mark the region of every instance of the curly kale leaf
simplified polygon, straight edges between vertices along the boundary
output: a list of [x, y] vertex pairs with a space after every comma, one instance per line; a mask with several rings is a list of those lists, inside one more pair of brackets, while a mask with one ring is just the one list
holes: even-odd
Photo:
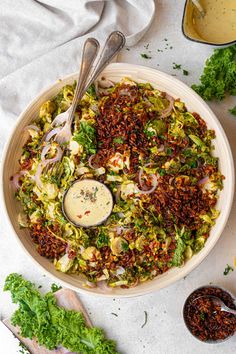
[[10, 290], [12, 297], [12, 301], [19, 304], [19, 308], [15, 312], [12, 317], [12, 323], [19, 326], [22, 336], [27, 337], [31, 339], [35, 337], [40, 345], [42, 345], [51, 350], [61, 345], [68, 349], [69, 351], [87, 354], [116, 354], [115, 343], [111, 340], [106, 339], [102, 330], [96, 327], [88, 328], [85, 323], [83, 315], [79, 312], [62, 308], [57, 306], [54, 294], [51, 291], [44, 296], [42, 296], [32, 283], [26, 280], [20, 275], [16, 273], [12, 273], [6, 278], [4, 290]]
[[221, 100], [224, 98], [226, 93], [228, 93], [232, 95], [236, 95], [236, 45], [234, 45], [229, 47], [221, 49], [216, 49], [211, 57], [207, 59], [205, 67], [202, 75], [200, 78], [201, 85], [192, 85], [192, 88], [205, 100], [210, 100], [214, 99]]

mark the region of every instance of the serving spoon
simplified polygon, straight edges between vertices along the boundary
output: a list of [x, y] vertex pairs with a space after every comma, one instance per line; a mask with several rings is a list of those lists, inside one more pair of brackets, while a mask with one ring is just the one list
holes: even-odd
[[192, 302], [194, 302], [199, 299], [211, 300], [216, 306], [219, 306], [221, 311], [227, 312], [236, 316], [236, 310], [234, 310], [228, 307], [221, 299], [216, 296], [210, 295], [203, 295], [194, 299]]
[[[65, 112], [57, 116], [52, 122], [52, 126], [57, 126], [65, 122], [64, 127], [58, 131], [54, 139], [56, 141], [61, 145], [67, 142], [72, 135], [71, 130], [72, 122], [73, 124], [74, 115], [78, 102], [80, 101], [87, 89], [96, 79], [99, 75], [110, 62], [119, 51], [124, 47], [125, 43], [125, 38], [123, 34], [118, 31], [114, 31], [108, 36], [101, 54], [94, 69], [92, 71], [92, 65], [96, 57], [99, 46], [98, 42], [93, 38], [88, 39], [85, 43], [83, 51], [82, 60], [79, 77], [77, 83], [73, 100], [71, 105], [69, 109]], [[91, 48], [91, 42], [93, 45]], [[94, 48], [95, 42], [96, 44]]]
[[192, 2], [195, 6], [199, 12], [202, 17], [206, 16], [205, 15], [205, 11], [202, 6], [200, 2], [200, 0], [192, 0]]

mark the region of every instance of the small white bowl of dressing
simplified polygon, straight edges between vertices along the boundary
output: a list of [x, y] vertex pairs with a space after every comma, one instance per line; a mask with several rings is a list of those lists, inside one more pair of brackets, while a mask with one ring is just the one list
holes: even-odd
[[192, 0], [186, 0], [184, 10], [182, 22], [182, 32], [187, 39], [204, 44], [213, 45], [217, 47], [230, 45], [236, 43], [236, 0], [231, 0], [224, 1], [220, 0], [200, 0], [199, 2], [205, 14], [202, 14]]

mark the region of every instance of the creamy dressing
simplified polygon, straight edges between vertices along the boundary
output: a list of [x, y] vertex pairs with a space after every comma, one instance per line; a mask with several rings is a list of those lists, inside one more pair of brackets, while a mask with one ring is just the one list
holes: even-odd
[[201, 4], [205, 12], [205, 16], [202, 16], [196, 8], [194, 8], [193, 15], [193, 25], [196, 31], [201, 38], [205, 41], [218, 44], [230, 42], [236, 40], [236, 0], [201, 0]]
[[77, 225], [87, 227], [94, 226], [100, 224], [107, 219], [111, 212], [113, 207], [113, 198], [111, 193], [109, 189], [103, 184], [95, 180], [85, 179], [84, 180], [80, 180], [73, 183], [66, 193], [64, 199], [64, 212], [68, 219], [73, 223]]

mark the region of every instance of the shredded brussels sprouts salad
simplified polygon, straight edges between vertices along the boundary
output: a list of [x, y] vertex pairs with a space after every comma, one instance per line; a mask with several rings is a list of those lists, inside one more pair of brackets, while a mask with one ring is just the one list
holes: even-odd
[[[175, 266], [181, 266], [196, 253], [202, 249], [219, 214], [215, 207], [224, 179], [218, 168], [218, 158], [212, 155], [214, 131], [208, 129], [204, 120], [196, 113], [188, 112], [184, 102], [154, 88], [148, 83], [137, 83], [125, 77], [118, 84], [103, 78], [89, 88], [77, 108], [71, 135], [62, 147], [55, 140], [56, 135], [62, 129], [63, 125], [54, 126], [53, 121], [58, 114], [68, 109], [71, 104], [75, 85], [66, 85], [56, 96], [42, 105], [38, 119], [26, 128], [28, 139], [23, 147], [19, 171], [12, 179], [17, 199], [22, 203], [23, 211], [19, 216], [19, 226], [29, 229], [29, 234], [41, 255], [53, 261], [57, 271], [79, 274], [84, 278], [84, 287], [100, 286], [104, 288], [121, 286], [127, 288], [151, 279]], [[105, 184], [113, 194], [114, 200], [112, 212], [103, 224], [93, 227], [77, 227], [67, 221], [62, 211], [62, 202], [64, 193], [73, 182], [82, 179], [94, 179]]]

